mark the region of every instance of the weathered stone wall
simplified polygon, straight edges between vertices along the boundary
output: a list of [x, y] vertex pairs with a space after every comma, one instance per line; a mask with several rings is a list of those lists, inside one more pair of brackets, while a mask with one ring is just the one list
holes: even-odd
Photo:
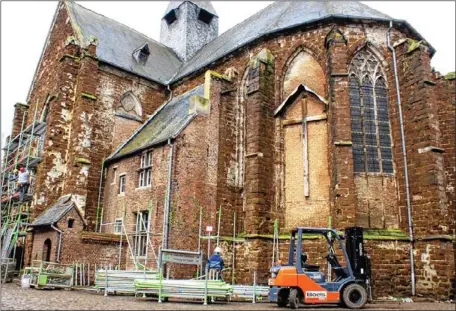
[[35, 109], [39, 109], [36, 117], [40, 118], [42, 113], [46, 109], [45, 104], [48, 95], [57, 97], [49, 102], [48, 117], [43, 121], [47, 123], [47, 130], [45, 136], [43, 159], [38, 168], [32, 216], [37, 216], [50, 204], [57, 200], [62, 193], [64, 176], [67, 170], [66, 166], [67, 160], [69, 139], [71, 134], [71, 126], [74, 91], [79, 65], [78, 59], [79, 55], [79, 49], [75, 44], [72, 27], [64, 3], [59, 6], [54, 26], [52, 29], [40, 63], [37, 70], [31, 90], [29, 99], [30, 107], [28, 117], [28, 125], [33, 119]]
[[25, 120], [24, 128], [26, 127], [27, 123], [27, 115], [24, 119], [24, 113], [25, 115], [28, 111], [28, 107], [29, 108], [27, 104], [17, 103], [14, 106], [13, 126], [11, 134], [11, 138], [15, 138], [20, 132], [22, 130], [21, 127], [23, 119]]

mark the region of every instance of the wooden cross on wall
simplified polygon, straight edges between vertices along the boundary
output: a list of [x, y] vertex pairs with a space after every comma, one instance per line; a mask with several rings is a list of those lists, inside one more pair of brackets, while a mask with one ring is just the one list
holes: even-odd
[[302, 125], [302, 135], [303, 153], [304, 187], [304, 197], [310, 197], [309, 176], [309, 172], [308, 149], [308, 122], [324, 120], [328, 118], [326, 114], [317, 115], [313, 116], [308, 116], [307, 98], [307, 94], [304, 92], [301, 100], [301, 104], [302, 118], [300, 119], [292, 119], [284, 120], [282, 125], [286, 126], [300, 124]]

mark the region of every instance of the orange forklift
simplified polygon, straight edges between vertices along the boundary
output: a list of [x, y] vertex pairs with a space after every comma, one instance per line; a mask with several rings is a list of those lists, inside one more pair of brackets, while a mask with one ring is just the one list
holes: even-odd
[[[364, 253], [363, 231], [362, 227], [354, 227], [346, 228], [344, 236], [339, 235], [335, 230], [321, 228], [299, 227], [292, 230], [291, 235], [288, 260], [288, 264], [272, 266], [271, 270], [272, 276], [269, 280], [269, 301], [276, 302], [279, 307], [285, 307], [289, 305], [291, 309], [297, 309], [302, 304], [336, 304], [353, 309], [363, 308], [367, 301], [372, 299], [370, 281], [371, 277], [370, 260]], [[327, 260], [329, 273], [334, 275], [329, 278], [320, 270], [320, 266], [307, 263], [307, 255], [303, 249], [303, 235], [322, 235], [328, 244], [328, 253], [322, 258]], [[346, 265], [342, 266], [337, 259], [335, 249], [337, 245], [344, 257]], [[344, 246], [342, 240], [346, 241]]]

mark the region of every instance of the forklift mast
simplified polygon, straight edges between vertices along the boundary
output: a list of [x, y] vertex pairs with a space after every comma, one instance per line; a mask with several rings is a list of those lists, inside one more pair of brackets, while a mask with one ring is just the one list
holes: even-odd
[[354, 275], [357, 280], [369, 283], [371, 278], [371, 270], [370, 259], [365, 253], [364, 247], [363, 232], [363, 227], [350, 227], [345, 229], [346, 250]]

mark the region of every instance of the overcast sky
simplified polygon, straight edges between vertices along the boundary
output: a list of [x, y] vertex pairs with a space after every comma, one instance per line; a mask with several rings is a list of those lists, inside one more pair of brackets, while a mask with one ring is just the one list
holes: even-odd
[[[1, 1], [1, 134], [2, 144], [11, 131], [14, 106], [15, 102], [25, 102], [36, 67], [58, 2], [52, 1]], [[435, 47], [437, 51], [432, 61], [432, 66], [444, 74], [455, 70], [455, 1], [361, 1], [374, 8], [394, 18], [407, 20], [419, 33]], [[160, 20], [167, 6], [168, 1], [75, 1], [84, 6], [133, 28], [158, 41], [159, 40]], [[213, 5], [219, 17], [220, 34], [273, 2], [271, 1], [212, 1]]]

